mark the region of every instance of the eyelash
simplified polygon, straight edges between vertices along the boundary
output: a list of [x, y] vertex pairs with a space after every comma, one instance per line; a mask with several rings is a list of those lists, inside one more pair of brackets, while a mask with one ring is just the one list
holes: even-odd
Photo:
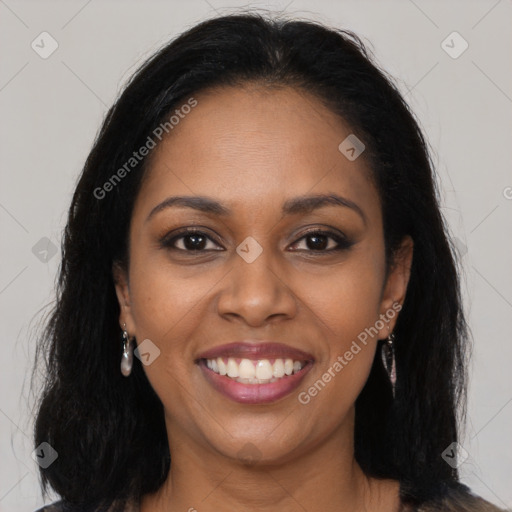
[[[314, 229], [305, 233], [295, 242], [291, 245], [297, 244], [300, 241], [314, 235], [319, 236], [325, 236], [332, 239], [337, 243], [337, 247], [324, 250], [312, 250], [314, 249], [299, 250], [299, 252], [308, 252], [316, 254], [328, 254], [349, 249], [354, 244], [350, 240], [331, 231], [327, 230]], [[180, 252], [196, 254], [203, 253], [211, 250], [212, 249], [190, 250], [177, 248], [174, 245], [176, 241], [191, 235], [199, 235], [213, 242], [218, 243], [204, 232], [200, 230], [188, 228], [179, 232], [170, 238], [168, 236], [164, 236], [160, 241], [161, 246], [164, 248]]]

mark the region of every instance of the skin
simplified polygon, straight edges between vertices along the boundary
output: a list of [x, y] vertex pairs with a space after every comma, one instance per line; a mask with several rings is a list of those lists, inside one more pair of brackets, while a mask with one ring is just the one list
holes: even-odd
[[[405, 298], [412, 257], [412, 240], [407, 237], [386, 280], [381, 206], [364, 155], [350, 162], [337, 147], [352, 132], [349, 126], [308, 93], [290, 88], [271, 89], [253, 84], [239, 88], [217, 88], [194, 96], [199, 103], [153, 152], [151, 164], [135, 203], [130, 230], [130, 268], [113, 267], [120, 309], [120, 325], [139, 341], [149, 339], [160, 349], [160, 356], [143, 369], [163, 404], [172, 462], [168, 478], [158, 492], [143, 497], [141, 512], [184, 511], [194, 508], [199, 512], [254, 510], [266, 511], [388, 511], [399, 509], [399, 483], [365, 477], [354, 458], [354, 404], [369, 375], [378, 340], [393, 332], [396, 314], [306, 406], [298, 402], [297, 393], [308, 389], [348, 350], [358, 335]], [[194, 361], [201, 352], [218, 345], [247, 338], [281, 342], [313, 354], [316, 363], [296, 391], [274, 403], [251, 405], [237, 403], [213, 390]], [[335, 193], [355, 202], [364, 214], [365, 220], [352, 208], [329, 205], [313, 211], [283, 216], [280, 209], [286, 200], [306, 195]], [[234, 212], [224, 217], [183, 207], [167, 207], [148, 218], [152, 210], [166, 198], [177, 195], [208, 196]], [[196, 226], [210, 238], [195, 255], [183, 245], [191, 238], [176, 239], [174, 249], [160, 245], [161, 238], [182, 228]], [[341, 251], [327, 251], [338, 244], [333, 238], [318, 240], [304, 234], [312, 228], [344, 233], [354, 244]], [[235, 250], [248, 235], [254, 238], [264, 251], [249, 264]], [[249, 442], [257, 451], [256, 462], [247, 465], [243, 459]]]

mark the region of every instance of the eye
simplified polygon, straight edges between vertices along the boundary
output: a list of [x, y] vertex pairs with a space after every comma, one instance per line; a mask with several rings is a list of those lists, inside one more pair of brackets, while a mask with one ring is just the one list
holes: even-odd
[[330, 231], [316, 230], [308, 232], [292, 245], [296, 246], [303, 240], [305, 241], [306, 249], [297, 249], [296, 247], [292, 250], [303, 250], [313, 252], [323, 252], [327, 253], [347, 249], [353, 244], [350, 240], [336, 233]]
[[[209, 251], [220, 251], [224, 250], [209, 236], [205, 232], [195, 229], [188, 228], [178, 233], [173, 233], [172, 236], [168, 235], [162, 238], [160, 242], [162, 247], [167, 249], [191, 253], [197, 253]], [[354, 243], [341, 235], [330, 231], [320, 230], [316, 229], [308, 232], [293, 244], [292, 250], [315, 252], [316, 253], [328, 253], [347, 249]], [[298, 248], [302, 240], [305, 242], [305, 248]]]
[[[175, 234], [171, 237], [166, 236], [161, 240], [161, 244], [164, 248], [187, 252], [202, 252], [210, 250], [224, 250], [214, 248], [219, 246], [207, 234], [199, 230], [191, 229], [187, 229], [177, 234]], [[208, 247], [209, 241], [213, 246]]]

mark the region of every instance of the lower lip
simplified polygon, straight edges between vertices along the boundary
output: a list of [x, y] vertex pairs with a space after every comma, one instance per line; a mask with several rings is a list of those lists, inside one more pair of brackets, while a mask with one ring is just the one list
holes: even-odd
[[263, 404], [273, 402], [278, 400], [293, 392], [298, 387], [305, 376], [313, 366], [312, 362], [308, 361], [304, 367], [297, 373], [281, 378], [274, 382], [263, 384], [244, 384], [236, 381], [226, 376], [222, 376], [207, 368], [205, 360], [200, 360], [198, 364], [208, 382], [218, 391], [225, 396], [237, 402], [247, 404]]

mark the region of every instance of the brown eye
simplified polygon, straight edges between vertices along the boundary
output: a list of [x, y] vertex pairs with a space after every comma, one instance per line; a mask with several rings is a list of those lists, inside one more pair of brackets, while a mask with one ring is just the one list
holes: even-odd
[[349, 248], [353, 243], [347, 239], [335, 233], [327, 231], [316, 230], [308, 233], [295, 242], [294, 246], [298, 245], [300, 241], [305, 240], [305, 249], [298, 249], [295, 246], [295, 250], [302, 250], [316, 252], [325, 252], [327, 253], [341, 250]]
[[329, 239], [331, 238], [326, 235], [318, 234], [314, 234], [305, 236], [306, 244], [310, 250], [323, 250], [327, 249], [329, 245]]
[[183, 242], [184, 249], [189, 250], [201, 250], [205, 248], [207, 244], [207, 238], [200, 234], [189, 234], [180, 238]]
[[217, 250], [218, 245], [207, 235], [204, 232], [196, 230], [186, 230], [186, 231], [176, 234], [170, 238], [165, 236], [161, 243], [162, 246], [168, 249], [187, 252], [204, 252], [210, 250]]

